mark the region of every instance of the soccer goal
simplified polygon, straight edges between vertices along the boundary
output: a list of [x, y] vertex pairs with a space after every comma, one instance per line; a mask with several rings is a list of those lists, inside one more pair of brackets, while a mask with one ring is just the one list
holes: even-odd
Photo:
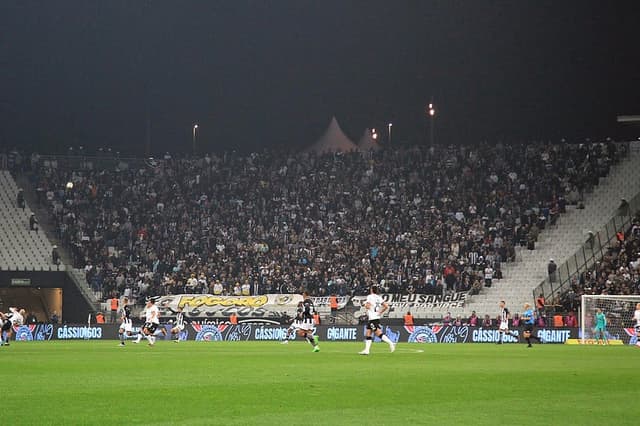
[[622, 295], [618, 296], [610, 295], [582, 295], [581, 303], [580, 326], [580, 333], [581, 343], [584, 344], [589, 339], [593, 339], [594, 335], [595, 319], [596, 310], [600, 308], [605, 315], [607, 320], [607, 329], [616, 328], [628, 328], [634, 326], [633, 316], [636, 308], [636, 304], [640, 302], [640, 296], [636, 296]]

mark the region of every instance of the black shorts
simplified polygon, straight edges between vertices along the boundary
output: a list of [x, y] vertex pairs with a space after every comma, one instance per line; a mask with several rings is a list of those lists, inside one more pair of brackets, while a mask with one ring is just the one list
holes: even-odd
[[381, 326], [380, 325], [380, 321], [379, 319], [375, 319], [373, 320], [368, 320], [367, 323], [367, 329], [375, 332], [377, 330], [382, 330]]
[[152, 323], [145, 323], [143, 327], [145, 329], [151, 334], [155, 333], [155, 332], [157, 328], [158, 324]]
[[640, 333], [640, 325], [636, 325], [635, 327], [635, 331], [636, 333]]
[[11, 321], [7, 321], [2, 325], [1, 330], [4, 331], [8, 331], [10, 330], [12, 325]]
[[533, 329], [534, 325], [532, 324], [526, 324], [525, 322], [524, 327], [524, 331], [533, 334]]

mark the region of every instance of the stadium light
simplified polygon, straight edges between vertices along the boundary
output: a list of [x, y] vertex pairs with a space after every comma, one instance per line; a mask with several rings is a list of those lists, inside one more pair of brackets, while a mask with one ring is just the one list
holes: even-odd
[[193, 125], [192, 134], [193, 152], [194, 158], [196, 154], [196, 140], [198, 125], [197, 123]]
[[68, 190], [72, 190], [74, 185], [73, 182], [70, 181], [66, 183], [66, 189]]
[[427, 113], [429, 117], [430, 121], [430, 145], [433, 146], [434, 144], [434, 124], [436, 112], [435, 107], [435, 105], [432, 100], [428, 105]]
[[377, 140], [378, 135], [375, 128], [373, 129], [372, 130], [372, 138], [375, 140]]
[[390, 121], [388, 124], [388, 141], [390, 145], [392, 138], [392, 127], [393, 125]]

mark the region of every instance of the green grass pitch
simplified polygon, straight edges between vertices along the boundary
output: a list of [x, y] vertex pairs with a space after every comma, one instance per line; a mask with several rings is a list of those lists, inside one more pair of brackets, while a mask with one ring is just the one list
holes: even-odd
[[3, 393], [0, 405], [4, 423], [20, 425], [76, 424], [231, 425], [493, 425], [497, 424], [602, 425], [638, 424], [639, 366], [640, 350], [632, 347], [589, 347], [554, 345], [537, 345], [530, 349], [521, 344], [437, 344], [433, 345], [399, 344], [396, 353], [389, 354], [387, 344], [375, 343], [368, 357], [358, 355], [362, 343], [321, 342], [321, 352], [312, 354], [310, 345], [299, 341], [284, 346], [276, 342], [159, 342], [152, 349], [143, 343], [120, 348], [115, 341], [17, 342], [0, 349]]

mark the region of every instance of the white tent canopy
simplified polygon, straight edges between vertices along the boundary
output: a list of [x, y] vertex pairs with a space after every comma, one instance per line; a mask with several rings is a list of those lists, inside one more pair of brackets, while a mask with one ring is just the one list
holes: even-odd
[[344, 133], [340, 127], [335, 117], [333, 117], [325, 133], [310, 147], [305, 151], [319, 153], [333, 152], [346, 152], [359, 149]]
[[358, 143], [358, 147], [361, 151], [366, 152], [373, 150], [377, 151], [381, 148], [380, 144], [373, 138], [372, 131], [367, 128], [364, 132]]

